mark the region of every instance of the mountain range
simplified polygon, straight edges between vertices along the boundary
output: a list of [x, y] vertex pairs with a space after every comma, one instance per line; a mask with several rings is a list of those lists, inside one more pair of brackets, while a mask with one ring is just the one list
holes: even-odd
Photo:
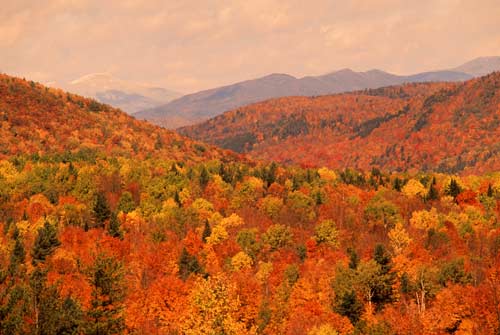
[[315, 97], [291, 97], [277, 98], [235, 109], [200, 124], [179, 129], [181, 134], [239, 152], [248, 153], [252, 158], [309, 166], [325, 166], [333, 168], [353, 168], [368, 169], [377, 167], [385, 171], [407, 171], [428, 170], [452, 173], [482, 173], [500, 169], [500, 144], [497, 140], [500, 136], [500, 71], [464, 82], [412, 83], [397, 86], [340, 94]]
[[119, 79], [108, 73], [93, 73], [81, 77], [66, 84], [62, 85], [62, 88], [70, 92], [93, 98], [102, 103], [108, 104], [121, 109], [127, 113], [132, 114], [138, 111], [154, 107], [165, 104], [172, 100], [181, 96], [180, 93], [163, 88], [141, 83]]
[[186, 95], [173, 100], [166, 104], [139, 112], [134, 115], [136, 118], [148, 120], [152, 122], [171, 129], [196, 123], [206, 120], [229, 110], [252, 103], [272, 98], [287, 96], [313, 96], [360, 90], [368, 88], [375, 88], [406, 83], [444, 81], [448, 82], [463, 81], [495, 71], [500, 69], [500, 57], [481, 57], [454, 68], [447, 70], [425, 72], [411, 75], [397, 75], [379, 70], [372, 70], [364, 72], [356, 72], [350, 69], [346, 69], [319, 76], [307, 76], [299, 79], [287, 74], [271, 74], [258, 79], [250, 80]]

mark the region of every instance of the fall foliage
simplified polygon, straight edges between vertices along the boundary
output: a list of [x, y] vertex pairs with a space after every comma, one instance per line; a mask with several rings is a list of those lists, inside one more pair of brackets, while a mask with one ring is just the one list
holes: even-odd
[[[2, 124], [2, 157], [0, 165], [0, 334], [341, 334], [497, 334], [500, 330], [500, 173], [492, 171], [481, 175], [453, 175], [445, 173], [296, 167], [264, 162], [253, 162], [135, 120], [107, 106], [64, 93], [2, 75], [0, 109], [7, 117]], [[427, 85], [408, 85], [414, 100], [427, 89]], [[405, 105], [389, 92], [400, 93], [393, 87], [385, 91], [399, 108]], [[368, 106], [377, 99], [367, 96], [361, 98]], [[65, 137], [73, 126], [75, 140]], [[113, 145], [113, 136], [121, 136]]]
[[[200, 124], [179, 129], [181, 134], [239, 152], [247, 153], [254, 158], [285, 163], [294, 163], [305, 167], [354, 168], [369, 170], [375, 167], [387, 171], [406, 172], [431, 171], [454, 173], [480, 174], [500, 169], [500, 162], [497, 139], [500, 134], [500, 72], [495, 72], [487, 76], [461, 83], [415, 83], [357, 92], [315, 97], [289, 97], [273, 99], [253, 104], [230, 111]], [[414, 193], [417, 185], [411, 185]]]

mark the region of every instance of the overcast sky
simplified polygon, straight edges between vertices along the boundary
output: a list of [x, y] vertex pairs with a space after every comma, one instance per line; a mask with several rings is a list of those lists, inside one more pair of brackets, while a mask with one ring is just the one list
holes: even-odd
[[287, 73], [297, 76], [322, 74], [346, 67], [358, 70], [377, 68], [400, 74], [457, 66], [474, 57], [500, 55], [500, 0], [305, 0], [291, 1], [251, 0], [215, 1], [199, 0], [0, 0], [0, 71], [44, 82], [65, 82], [94, 72], [108, 72], [120, 78], [154, 84], [186, 93], [277, 72]]

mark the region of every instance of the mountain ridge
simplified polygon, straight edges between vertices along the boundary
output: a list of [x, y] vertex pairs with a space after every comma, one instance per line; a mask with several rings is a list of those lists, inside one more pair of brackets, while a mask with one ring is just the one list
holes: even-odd
[[[493, 57], [489, 58], [479, 58], [466, 63], [461, 66], [446, 70], [429, 71], [410, 75], [395, 75], [378, 69], [374, 69], [362, 72], [358, 72], [346, 68], [318, 76], [307, 76], [299, 78], [286, 74], [279, 74], [275, 73], [262, 77], [189, 94], [173, 100], [167, 104], [135, 113], [134, 116], [140, 119], [144, 119], [171, 129], [201, 122], [229, 110], [260, 101], [283, 96], [311, 96], [331, 94], [402, 84], [406, 82], [437, 81], [462, 81], [472, 79], [480, 72], [489, 71], [492, 67], [500, 71], [500, 57]], [[462, 72], [462, 69], [471, 69], [472, 73]]]
[[426, 170], [457, 173], [482, 173], [500, 168], [500, 146], [494, 141], [500, 134], [500, 71], [489, 75], [459, 83], [412, 83], [396, 86], [332, 95], [313, 97], [285, 97], [273, 99], [238, 108], [196, 125], [180, 128], [179, 132], [192, 138], [244, 153], [250, 154], [251, 158], [317, 167], [369, 169], [373, 167], [391, 171]]

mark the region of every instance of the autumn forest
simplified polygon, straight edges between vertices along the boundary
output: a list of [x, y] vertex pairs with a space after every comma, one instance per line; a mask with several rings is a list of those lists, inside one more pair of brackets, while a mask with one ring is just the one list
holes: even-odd
[[[0, 76], [0, 334], [288, 334], [292, 335], [405, 334], [499, 334], [500, 328], [500, 175], [498, 171], [497, 124], [500, 111], [500, 73], [459, 84], [415, 84], [316, 98], [282, 98], [238, 109], [197, 127], [181, 129], [182, 133], [249, 154], [239, 154], [193, 140], [133, 118], [112, 107], [27, 80], [4, 75]], [[393, 128], [402, 134], [396, 145], [387, 134]], [[450, 138], [446, 152], [432, 143], [443, 143], [443, 135]]]

